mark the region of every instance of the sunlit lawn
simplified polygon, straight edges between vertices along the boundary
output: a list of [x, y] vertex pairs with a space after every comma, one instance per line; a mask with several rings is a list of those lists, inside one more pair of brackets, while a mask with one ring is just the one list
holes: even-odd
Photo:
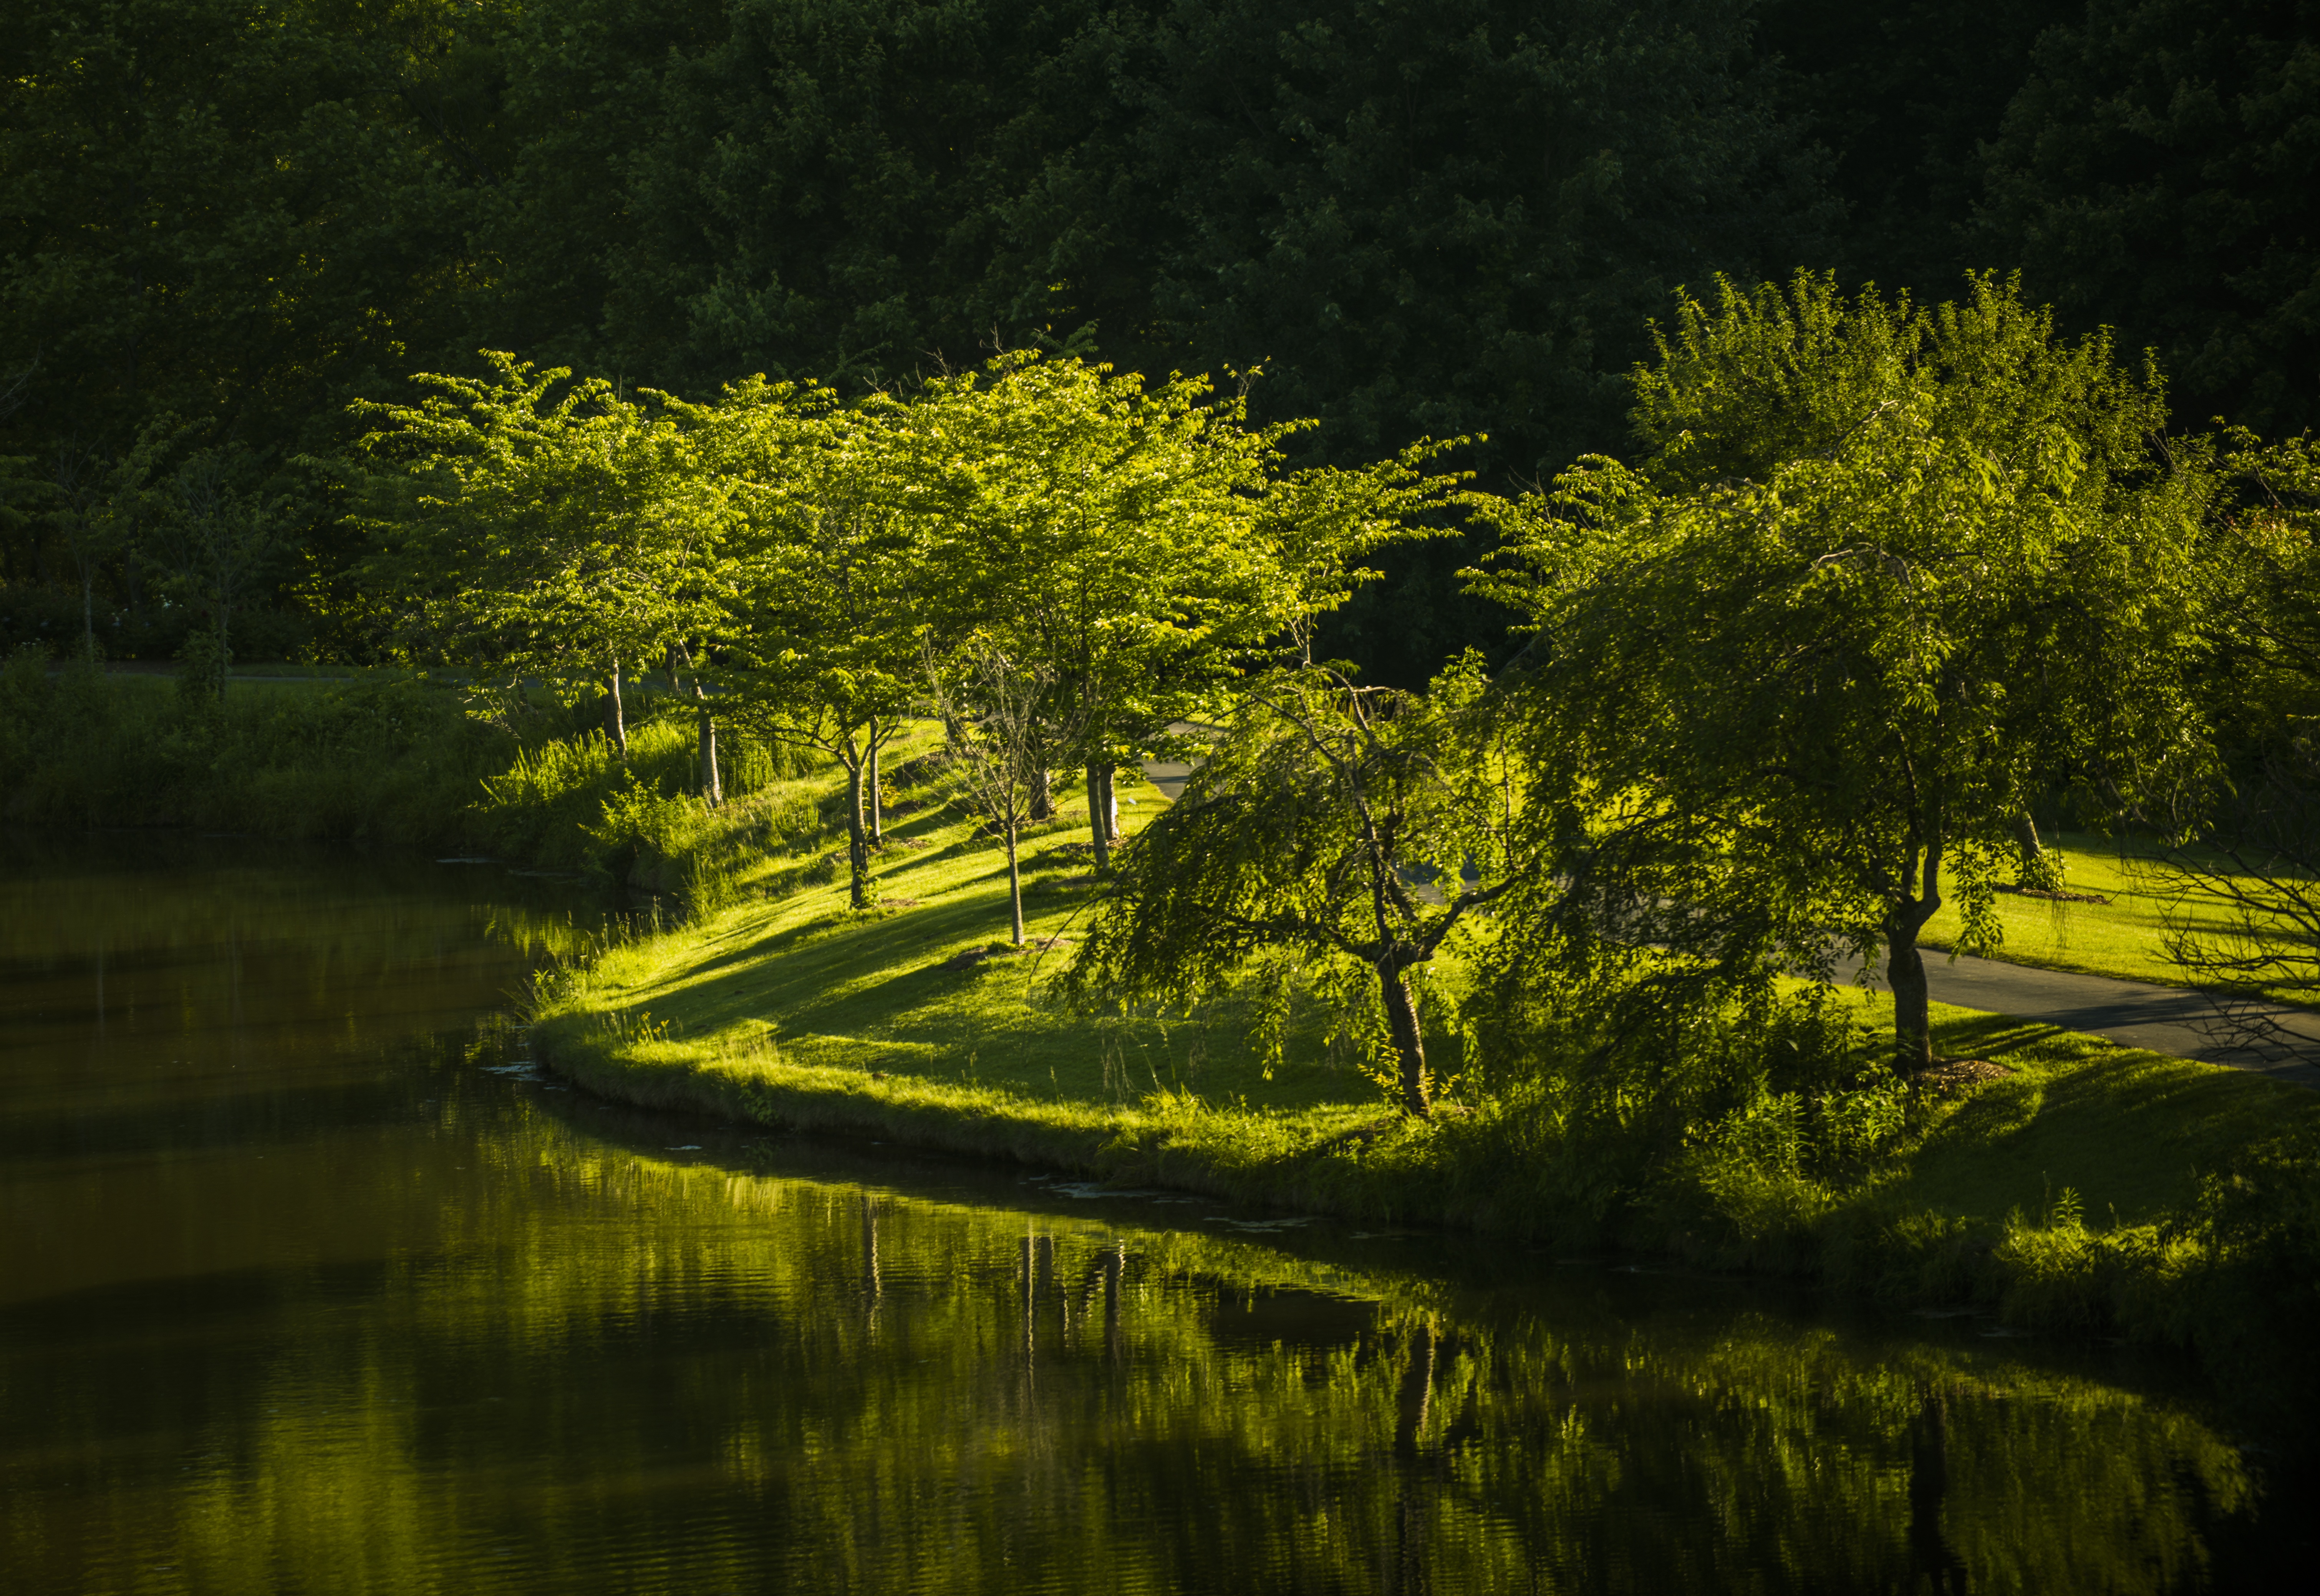
[[[1314, 1016], [1294, 1029], [1289, 1060], [1268, 1071], [1249, 1045], [1240, 1015], [1223, 1012], [1204, 1025], [1069, 1015], [1044, 994], [1093, 913], [1100, 889], [1091, 881], [1083, 800], [1022, 839], [1027, 931], [1033, 944], [1061, 938], [1056, 945], [949, 968], [956, 956], [1004, 946], [1010, 931], [1004, 848], [953, 809], [920, 810], [890, 819], [873, 874], [881, 907], [863, 914], [849, 911], [841, 848], [825, 883], [790, 886], [804, 859], [769, 860], [748, 884], [756, 899], [688, 928], [611, 950], [557, 1006], [562, 1023], [611, 1014], [623, 1029], [669, 1027], [665, 1042], [625, 1053], [649, 1062], [717, 1065], [765, 1038], [783, 1066], [878, 1072], [1024, 1100], [1129, 1106], [1155, 1093], [1186, 1093], [1224, 1105], [1336, 1118], [1351, 1109], [1376, 1111], [1383, 1096], [1357, 1069], [1328, 1060]], [[1132, 835], [1166, 800], [1136, 772], [1118, 775], [1123, 828]]]
[[[2063, 902], [2016, 894], [2001, 894], [1996, 905], [2005, 940], [1990, 956], [2018, 963], [2071, 969], [2128, 979], [2174, 984], [2187, 984], [2183, 973], [2167, 957], [2162, 938], [2170, 924], [2180, 923], [2200, 931], [2227, 931], [2231, 923], [2213, 903], [2198, 899], [2181, 901], [2148, 861], [2122, 857], [2116, 845], [2090, 836], [2066, 834], [2053, 845], [2067, 861], [2066, 891], [2103, 896], [2107, 903]], [[1937, 913], [1923, 939], [1931, 947], [1950, 948], [1960, 928], [1953, 902]]]

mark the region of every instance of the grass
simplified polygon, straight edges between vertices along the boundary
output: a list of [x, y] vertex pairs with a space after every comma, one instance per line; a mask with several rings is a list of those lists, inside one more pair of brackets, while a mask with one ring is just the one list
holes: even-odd
[[[2003, 945], [1985, 956], [2007, 961], [2169, 985], [2191, 984], [2164, 950], [2163, 937], [2172, 924], [2207, 933], [2228, 933], [2234, 925], [2218, 905], [2202, 899], [2182, 900], [2149, 860], [2124, 853], [2115, 842], [2091, 836], [2066, 833], [2050, 845], [2066, 862], [2065, 891], [2100, 896], [2106, 902], [2068, 902], [2010, 893], [2000, 894], [1995, 906], [2003, 932]], [[1936, 913], [1921, 939], [1928, 948], [1953, 948], [1961, 926], [1953, 903]]]
[[[874, 1129], [895, 1114], [975, 1125], [973, 1136], [933, 1138], [966, 1147], [1006, 1122], [1015, 1141], [1203, 1141], [1228, 1120], [1238, 1127], [1224, 1139], [1245, 1142], [1260, 1123], [1265, 1146], [1306, 1146], [1380, 1117], [1378, 1090], [1351, 1064], [1331, 1058], [1310, 1023], [1299, 1029], [1292, 1060], [1268, 1069], [1228, 1011], [1195, 1022], [1086, 1019], [1047, 1002], [1043, 986], [1067, 962], [1074, 931], [1092, 911], [1083, 807], [1069, 805], [1022, 839], [1028, 948], [1010, 948], [1004, 848], [939, 793], [889, 821], [873, 875], [877, 907], [850, 911], [842, 858], [828, 835], [733, 875], [727, 890], [740, 901], [681, 929], [612, 949], [585, 971], [572, 971], [539, 1010], [539, 1041], [575, 1073], [624, 1079], [621, 1095], [673, 1102], [723, 1093], [725, 1106], [748, 1112], [747, 1097], [781, 1104], [787, 1119]], [[1136, 774], [1118, 776], [1124, 829], [1131, 834], [1167, 800]], [[915, 751], [906, 743], [889, 762], [890, 770]]]
[[[826, 836], [758, 862], [737, 878], [738, 902], [616, 949], [542, 989], [533, 1034], [541, 1056], [593, 1090], [642, 1104], [1028, 1162], [1107, 1178], [1385, 1221], [1427, 1221], [1566, 1245], [1605, 1244], [1665, 1251], [1716, 1266], [1800, 1270], [1898, 1303], [1977, 1300], [2033, 1324], [2120, 1327], [2180, 1342], [2215, 1324], [2186, 1306], [2215, 1274], [2184, 1235], [2211, 1176], [2280, 1135], [2320, 1134], [2320, 1096], [2239, 1071], [2126, 1048], [2058, 1028], [1936, 1005], [1937, 1049], [2000, 1062], [2014, 1072], [1951, 1101], [1914, 1098], [1908, 1126], [1869, 1166], [1841, 1178], [1734, 1156], [1712, 1126], [1608, 1214], [1583, 1212], [1569, 1200], [1535, 1103], [1474, 1101], [1430, 1123], [1399, 1120], [1367, 1076], [1324, 1046], [1318, 1017], [1294, 1029], [1287, 1058], [1267, 1066], [1228, 1010], [1187, 1024], [1074, 1016], [1043, 996], [1093, 897], [1076, 851], [1085, 816], [1071, 810], [1025, 840], [1027, 922], [1037, 953], [1007, 952], [1004, 853], [938, 796], [894, 821], [874, 873], [881, 906], [852, 911]], [[1129, 817], [1149, 816], [1165, 799], [1123, 776]], [[1851, 992], [1865, 1020], [1890, 1024], [1888, 999]]]

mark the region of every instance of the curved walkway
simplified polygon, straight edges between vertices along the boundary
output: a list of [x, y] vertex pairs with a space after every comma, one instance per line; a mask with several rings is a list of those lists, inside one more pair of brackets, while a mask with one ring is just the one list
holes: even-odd
[[[2320, 1013], [2280, 1006], [2267, 1011], [2284, 1034], [2281, 1047], [2255, 1049], [2233, 1044], [2209, 996], [2197, 990], [2172, 987], [1926, 950], [1926, 957], [1931, 998], [1937, 1002], [2033, 1020], [2099, 1036], [2128, 1047], [2233, 1066], [2320, 1089]], [[1840, 979], [1851, 980], [1859, 968], [1857, 961], [1840, 966]], [[1869, 983], [1875, 990], [1887, 990], [1880, 974]]]

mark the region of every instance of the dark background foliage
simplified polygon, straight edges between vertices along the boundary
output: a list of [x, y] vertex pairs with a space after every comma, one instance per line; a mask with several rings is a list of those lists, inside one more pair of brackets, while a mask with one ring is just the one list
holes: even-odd
[[[1511, 491], [1591, 450], [1626, 453], [1627, 375], [1676, 286], [1817, 268], [1945, 297], [1968, 268], [2014, 270], [2074, 329], [2115, 325], [2124, 348], [2155, 349], [2183, 416], [2298, 431], [2320, 404], [2319, 52], [2315, 4], [2234, 0], [1935, 0], [1876, 7], [1824, 0], [19, 0], [0, 23], [0, 454], [18, 460], [0, 568], [9, 592], [65, 586], [69, 574], [29, 489], [62, 449], [115, 450], [165, 413], [287, 499], [298, 531], [269, 574], [275, 598], [325, 650], [365, 648], [343, 577], [354, 554], [322, 479], [298, 462], [344, 447], [350, 398], [402, 396], [412, 370], [469, 370], [487, 346], [696, 395], [755, 370], [868, 387], [1042, 342], [1145, 370], [1252, 374], [1258, 417], [1318, 416], [1299, 447], [1337, 462], [1374, 457], [1421, 434], [1474, 438], [1459, 458], [1485, 487]], [[1416, 683], [1465, 642], [1502, 648], [1504, 618], [1455, 591], [1473, 544], [1450, 539], [1410, 549], [1338, 624], [1335, 645], [1383, 679]], [[161, 638], [132, 549], [108, 565], [104, 599], [130, 619], [113, 636]]]

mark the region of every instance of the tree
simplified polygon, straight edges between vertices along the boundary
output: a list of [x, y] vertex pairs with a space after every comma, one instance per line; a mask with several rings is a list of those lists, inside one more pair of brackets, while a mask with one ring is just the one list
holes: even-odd
[[926, 578], [927, 539], [906, 503], [896, 405], [881, 398], [841, 409], [828, 390], [802, 390], [757, 378], [734, 387], [720, 408], [720, 467], [731, 475], [747, 514], [747, 535], [736, 571], [729, 624], [732, 667], [726, 675], [734, 713], [763, 736], [819, 749], [840, 760], [848, 774], [849, 890], [854, 908], [870, 904], [869, 850], [875, 830], [879, 758], [923, 684], [923, 620], [915, 599]]
[[987, 824], [1002, 839], [1007, 861], [1012, 943], [1020, 948], [1026, 942], [1020, 862], [1020, 832], [1031, 818], [1046, 776], [1045, 755], [1055, 726], [1042, 712], [1055, 684], [1043, 661], [1010, 655], [985, 635], [978, 633], [956, 641], [938, 654], [929, 639], [925, 653], [926, 679], [945, 730], [947, 747]]
[[2297, 1056], [2306, 1044], [2281, 1022], [2280, 998], [2308, 1002], [2320, 991], [2320, 450], [2309, 436], [2265, 445], [2243, 433], [2222, 462], [2228, 477], [2243, 490], [2229, 514], [2216, 518], [2207, 549], [2212, 580], [2202, 696], [2225, 743], [2227, 779], [2216, 793], [2193, 789], [2181, 805], [2152, 806], [2139, 817], [2169, 844], [2156, 874], [2179, 905], [2207, 911], [2198, 918], [2180, 914], [2167, 934], [2167, 951], [2189, 979], [2210, 997], [2234, 1041], [2263, 1052]]
[[1567, 874], [1627, 939], [1715, 960], [1827, 973], [1835, 948], [1886, 957], [1900, 1067], [1929, 1063], [1928, 984], [1917, 938], [1944, 901], [1959, 901], [1968, 946], [1994, 945], [1993, 878], [2029, 793], [2068, 777], [2097, 809], [2114, 813], [2201, 766], [2206, 739], [2186, 678], [2196, 622], [2199, 530], [2214, 486], [2199, 449], [2164, 445], [2160, 390], [2119, 370], [2101, 337], [2067, 345], [2005, 285], [1977, 278], [1965, 300], [1924, 311], [1801, 275], [1792, 284], [1684, 300], [1653, 365], [1637, 375], [1636, 425], [1651, 453], [1640, 468], [1591, 461], [1511, 519], [1511, 563], [1484, 585], [1536, 627], [1526, 702], [1533, 745], [1563, 766], [1533, 807], [1540, 824], [1563, 832]]
[[1174, 748], [1184, 739], [1171, 728], [1199, 716], [1239, 659], [1274, 627], [1282, 601], [1267, 590], [1279, 567], [1266, 557], [1259, 525], [1274, 434], [1245, 429], [1240, 403], [1210, 404], [1206, 382], [1178, 377], [1155, 386], [1102, 367], [1024, 352], [993, 360], [987, 371], [930, 383], [907, 416], [917, 495], [930, 537], [922, 603], [946, 643], [971, 637], [1047, 683], [1033, 709], [1040, 772], [1074, 765], [1086, 770], [1091, 830], [1099, 875], [1108, 870], [1111, 775], [1118, 762]]
[[195, 452], [171, 476], [150, 546], [179, 598], [208, 613], [207, 641], [190, 645], [195, 658], [213, 659], [220, 700], [225, 693], [225, 672], [231, 663], [231, 624], [233, 614], [262, 583], [267, 566], [281, 553], [280, 503], [246, 483], [256, 468], [255, 463], [215, 448]]
[[2309, 0], [2097, 0], [2038, 40], [2031, 73], [1984, 154], [1985, 172], [1972, 241], [1982, 256], [2018, 265], [2037, 293], [2051, 296], [2066, 325], [2109, 325], [2129, 348], [2154, 348], [2198, 417], [2218, 413], [2276, 434], [2303, 429], [2320, 420], [2320, 310], [2312, 288], [2320, 256], [2320, 16]]
[[1333, 1005], [1345, 1029], [1363, 1041], [1405, 1113], [1426, 1117], [1435, 1092], [1414, 982], [1475, 911], [1501, 895], [1518, 872], [1502, 764], [1478, 661], [1471, 655], [1424, 696], [1355, 685], [1338, 669], [1303, 667], [1271, 676], [1247, 691], [1229, 729], [1177, 802], [1140, 835], [1117, 889], [1069, 968], [1065, 989], [1082, 1003], [1098, 999], [1189, 1007], [1228, 990], [1269, 960], [1273, 993], [1265, 1029], [1276, 1056], [1291, 984], [1308, 983]]
[[414, 407], [363, 403], [357, 411], [383, 423], [362, 439], [363, 451], [391, 467], [365, 480], [361, 521], [379, 541], [368, 571], [401, 602], [406, 647], [506, 671], [606, 673], [612, 737], [628, 751], [621, 676], [627, 667], [718, 633], [724, 615], [732, 485], [704, 462], [698, 416], [649, 392], [632, 401], [603, 378], [581, 380], [486, 351], [494, 376], [489, 382], [423, 373], [417, 380], [438, 390]]
[[109, 455], [74, 438], [62, 442], [51, 458], [49, 485], [53, 506], [49, 516], [72, 560], [81, 594], [84, 623], [83, 657], [93, 661], [99, 657], [94, 618], [95, 584], [102, 565], [128, 552], [133, 530], [148, 499], [148, 482], [170, 440], [167, 419], [147, 428], [131, 447], [119, 455]]

